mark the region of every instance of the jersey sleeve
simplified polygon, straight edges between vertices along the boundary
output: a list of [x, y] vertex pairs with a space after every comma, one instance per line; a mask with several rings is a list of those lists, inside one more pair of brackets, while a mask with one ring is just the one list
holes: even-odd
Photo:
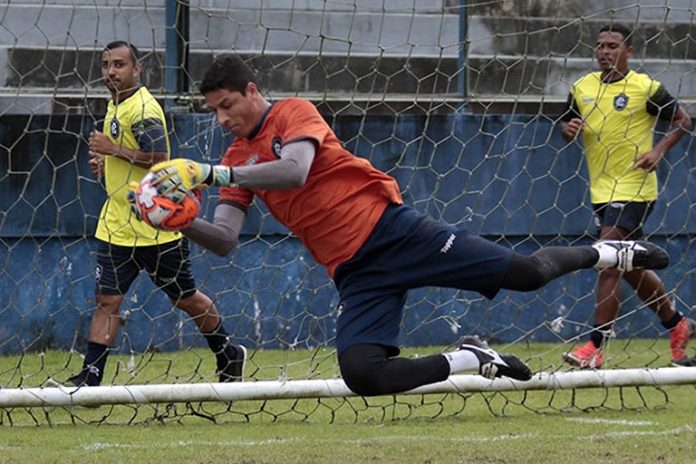
[[149, 117], [137, 121], [132, 124], [131, 129], [141, 151], [145, 153], [163, 152], [167, 152], [167, 143], [165, 130], [161, 120], [155, 117]]
[[573, 93], [571, 91], [568, 95], [563, 113], [561, 114], [560, 121], [564, 122], [568, 122], [574, 118], [581, 118], [581, 114]]
[[293, 98], [288, 100], [283, 106], [281, 111], [277, 115], [280, 119], [278, 126], [283, 145], [302, 140], [309, 140], [319, 146], [323, 143], [325, 138], [331, 133], [331, 129], [313, 104], [307, 100]]
[[[226, 203], [237, 207], [246, 213], [253, 200], [254, 195], [252, 191], [244, 188], [233, 186], [219, 187], [219, 203]], [[241, 165], [240, 161], [235, 158], [235, 147], [234, 142], [228, 149], [221, 161], [221, 164], [227, 166], [232, 167]]]
[[168, 152], [167, 134], [165, 129], [166, 125], [164, 119], [164, 115], [158, 102], [148, 94], [139, 93], [130, 98], [141, 98], [142, 106], [132, 113], [130, 123], [131, 131], [140, 150], [145, 153], [162, 152]]
[[224, 203], [232, 205], [247, 213], [250, 205], [253, 199], [253, 193], [249, 190], [237, 187], [219, 187], [219, 203]]
[[671, 121], [676, 113], [678, 106], [676, 99], [672, 97], [663, 85], [657, 81], [653, 81], [656, 90], [647, 100], [646, 105], [646, 109], [648, 113], [662, 120]]

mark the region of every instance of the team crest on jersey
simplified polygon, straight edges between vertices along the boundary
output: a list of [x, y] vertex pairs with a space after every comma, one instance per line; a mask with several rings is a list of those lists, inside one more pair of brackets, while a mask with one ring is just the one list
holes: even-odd
[[120, 126], [118, 120], [115, 118], [113, 118], [110, 123], [109, 127], [112, 138], [117, 139], [119, 135], [120, 131]]
[[628, 104], [629, 98], [626, 94], [621, 93], [615, 97], [613, 103], [614, 103], [614, 107], [617, 111], [621, 111], [625, 109], [626, 108]]
[[275, 137], [272, 142], [272, 150], [276, 157], [280, 157], [281, 150], [282, 146], [282, 142], [280, 138], [281, 137]]

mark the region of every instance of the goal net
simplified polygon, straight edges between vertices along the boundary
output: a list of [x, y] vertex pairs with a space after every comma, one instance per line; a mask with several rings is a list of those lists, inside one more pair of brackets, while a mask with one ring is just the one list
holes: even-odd
[[[340, 379], [334, 347], [338, 295], [327, 275], [295, 238], [257, 202], [250, 211], [237, 251], [222, 259], [192, 244], [193, 271], [198, 287], [216, 302], [232, 339], [250, 349], [244, 383], [217, 385], [214, 359], [194, 324], [141, 274], [122, 304], [119, 335], [112, 348], [102, 387], [74, 389], [64, 382], [81, 368], [94, 305], [95, 225], [105, 196], [103, 186], [89, 171], [87, 141], [91, 131], [100, 129], [108, 97], [100, 77], [100, 53], [113, 40], [129, 40], [144, 53], [143, 82], [167, 109], [172, 155], [216, 163], [230, 141], [203, 107], [196, 87], [213, 55], [237, 52], [259, 73], [261, 87], [271, 100], [297, 95], [313, 101], [347, 148], [397, 179], [406, 202], [426, 213], [529, 255], [541, 246], [589, 244], [596, 237], [582, 145], [561, 140], [558, 119], [573, 81], [597, 67], [592, 54], [598, 29], [605, 24], [622, 23], [635, 30], [631, 67], [661, 81], [690, 113], [696, 89], [692, 75], [696, 53], [693, 4], [688, 0], [595, 1], [335, 0], [277, 0], [145, 1], [27, 0], [0, 6], [0, 410], [0, 424], [167, 422], [201, 418], [217, 421], [281, 420], [354, 421], [466, 414], [479, 407], [497, 415], [519, 410], [540, 412], [602, 408], [641, 408], [668, 405], [670, 388], [696, 383], [696, 368], [671, 368], [669, 334], [649, 307], [626, 285], [602, 370], [578, 371], [564, 364], [561, 356], [586, 341], [593, 327], [597, 273], [592, 270], [576, 272], [531, 293], [502, 292], [491, 302], [475, 293], [426, 288], [409, 292], [402, 327], [404, 355], [421, 356], [453, 348], [460, 337], [476, 333], [496, 348], [524, 358], [537, 374], [527, 383], [462, 376], [403, 395], [375, 398], [354, 397]], [[659, 274], [678, 311], [693, 317], [694, 285], [694, 149], [687, 135], [666, 156], [658, 168], [660, 195], [646, 226], [647, 238], [669, 250], [672, 265]], [[206, 192], [203, 215], [212, 217], [217, 191]]]

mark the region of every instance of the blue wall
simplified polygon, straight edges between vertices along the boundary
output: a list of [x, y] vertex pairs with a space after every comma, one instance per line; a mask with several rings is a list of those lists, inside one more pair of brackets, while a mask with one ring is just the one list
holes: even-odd
[[[464, 223], [471, 230], [529, 254], [541, 245], [591, 243], [592, 229], [582, 153], [577, 143], [565, 146], [549, 118], [537, 116], [410, 116], [340, 117], [332, 122], [337, 133], [349, 148], [397, 178], [407, 202], [451, 223]], [[94, 304], [93, 277], [95, 243], [91, 238], [105, 193], [88, 170], [86, 141], [95, 124], [90, 118], [79, 116], [3, 116], [0, 129], [0, 354], [47, 347], [82, 349]], [[258, 205], [250, 214], [239, 249], [230, 257], [218, 258], [194, 245], [194, 273], [203, 291], [214, 297], [226, 319], [227, 330], [251, 346], [274, 347], [330, 345], [334, 335], [336, 294], [325, 273], [302, 247]], [[404, 325], [406, 345], [448, 344], [470, 331], [501, 341], [523, 339], [551, 341], [566, 339], [586, 330], [593, 310], [595, 271], [586, 270], [562, 278], [538, 292], [526, 294], [503, 292], [490, 303], [476, 294], [439, 289], [420, 289], [410, 294]], [[696, 188], [693, 174], [695, 155], [690, 136], [683, 139], [657, 171], [664, 190], [647, 227], [653, 240], [669, 249], [674, 264], [661, 274], [685, 312], [691, 309], [680, 303], [696, 301], [691, 264], [696, 254], [691, 238], [696, 231], [696, 217], [691, 214]], [[118, 345], [125, 351], [164, 350], [203, 344], [193, 325], [144, 279], [140, 278], [130, 292], [122, 310], [126, 318]], [[212, 125], [210, 115], [174, 115], [171, 123], [173, 155], [215, 161], [227, 143]], [[616, 325], [620, 336], [654, 336], [661, 330], [656, 318], [627, 291], [623, 314], [635, 312]], [[559, 316], [566, 320], [562, 329], [553, 332], [548, 324]], [[208, 193], [205, 215], [213, 212], [215, 192]]]

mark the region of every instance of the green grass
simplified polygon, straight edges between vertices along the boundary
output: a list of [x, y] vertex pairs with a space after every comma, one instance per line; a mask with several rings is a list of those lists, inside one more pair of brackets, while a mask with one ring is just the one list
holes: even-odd
[[[121, 463], [352, 463], [429, 463], [452, 462], [500, 463], [586, 463], [595, 461], [618, 463], [673, 463], [696, 462], [696, 398], [693, 386], [671, 386], [660, 388], [651, 387], [498, 393], [451, 394], [370, 398], [242, 401], [231, 404], [220, 403], [58, 408], [43, 408], [0, 410], [0, 463], [72, 463], [76, 462]], [[112, 357], [107, 371], [108, 383], [180, 383], [212, 380], [213, 363], [205, 349], [172, 353], [149, 353], [134, 357]], [[247, 374], [258, 380], [285, 378], [329, 378], [336, 375], [334, 353], [330, 350], [306, 351], [261, 351], [252, 353]], [[49, 378], [64, 379], [80, 367], [81, 358], [66, 352], [48, 352], [44, 356], [34, 355], [0, 357], [0, 385], [4, 388], [39, 386]], [[609, 367], [665, 366], [668, 361], [667, 340], [634, 340], [629, 343], [615, 341], [610, 350]], [[536, 371], [565, 369], [558, 360], [566, 346], [543, 344], [504, 346], [527, 359]], [[438, 352], [440, 347], [407, 350], [410, 355]]]

